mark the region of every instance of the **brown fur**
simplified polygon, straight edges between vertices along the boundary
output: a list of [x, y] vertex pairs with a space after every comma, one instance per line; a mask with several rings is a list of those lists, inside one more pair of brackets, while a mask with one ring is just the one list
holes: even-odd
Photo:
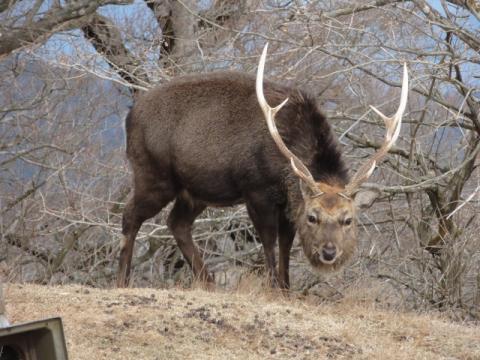
[[[134, 239], [143, 221], [155, 215], [170, 202], [176, 200], [168, 219], [168, 224], [183, 254], [198, 278], [208, 282], [213, 281], [205, 267], [200, 253], [192, 241], [191, 228], [196, 217], [208, 206], [229, 206], [244, 202], [264, 247], [267, 266], [272, 282], [283, 287], [289, 287], [288, 271], [289, 255], [294, 235], [298, 231], [306, 255], [314, 267], [323, 268], [336, 267], [347, 260], [354, 248], [355, 225], [343, 226], [339, 223], [346, 216], [354, 216], [353, 202], [338, 195], [348, 181], [347, 174], [329, 124], [317, 108], [313, 97], [296, 89], [269, 82], [265, 82], [265, 96], [273, 107], [288, 97], [289, 101], [276, 116], [276, 123], [284, 141], [291, 151], [303, 161], [326, 194], [316, 197], [301, 190], [300, 181], [274, 143], [256, 98], [254, 76], [235, 72], [221, 72], [183, 77], [150, 91], [139, 98], [126, 119], [127, 153], [134, 175], [134, 192], [124, 211], [123, 226], [125, 241], [121, 248], [118, 285], [125, 286], [128, 282]], [[341, 255], [332, 265], [319, 260], [320, 253], [326, 244], [332, 245]], [[314, 226], [306, 223], [308, 214], [314, 211], [322, 222]], [[274, 247], [278, 236], [279, 245], [279, 278], [276, 269]]]

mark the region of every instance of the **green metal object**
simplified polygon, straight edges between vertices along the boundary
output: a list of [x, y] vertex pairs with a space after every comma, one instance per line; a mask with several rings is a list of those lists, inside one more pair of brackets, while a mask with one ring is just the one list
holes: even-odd
[[0, 360], [68, 360], [67, 352], [62, 323], [61, 318], [53, 318], [31, 322], [0, 328]]

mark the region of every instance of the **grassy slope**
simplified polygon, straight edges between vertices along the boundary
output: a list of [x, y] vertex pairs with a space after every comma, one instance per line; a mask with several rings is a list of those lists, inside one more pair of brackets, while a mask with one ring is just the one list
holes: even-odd
[[11, 284], [6, 286], [7, 310], [10, 321], [14, 323], [54, 316], [63, 316], [70, 359], [263, 359], [267, 358], [330, 359], [480, 359], [480, 328], [472, 325], [455, 324], [437, 316], [399, 313], [378, 310], [372, 305], [349, 301], [319, 305], [307, 300], [287, 299], [277, 293], [264, 294], [259, 291], [230, 293], [218, 292], [143, 289], [103, 290], [76, 286], [56, 287]]

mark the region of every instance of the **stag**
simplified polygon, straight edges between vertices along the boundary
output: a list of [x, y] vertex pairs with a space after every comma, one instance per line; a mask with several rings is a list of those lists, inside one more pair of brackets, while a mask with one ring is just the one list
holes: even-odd
[[[359, 169], [350, 180], [331, 127], [319, 110], [313, 97], [298, 89], [262, 80], [267, 50], [265, 45], [259, 64], [256, 79], [248, 74], [231, 71], [181, 77], [149, 91], [138, 99], [126, 118], [127, 154], [133, 173], [134, 191], [125, 208], [123, 215], [122, 231], [124, 236], [120, 252], [117, 286], [128, 286], [135, 238], [142, 223], [155, 215], [171, 201], [175, 202], [166, 222], [184, 257], [191, 267], [197, 279], [209, 283], [213, 281], [192, 238], [191, 231], [195, 219], [208, 206], [227, 206], [244, 203], [263, 246], [266, 265], [271, 285], [289, 289], [289, 259], [294, 236], [298, 236], [305, 255], [313, 267], [319, 270], [334, 270], [343, 265], [352, 255], [356, 246], [356, 194], [360, 186], [372, 173], [376, 165], [387, 153], [399, 136], [401, 119], [406, 107], [408, 86], [408, 76], [405, 64], [399, 109], [393, 117], [387, 117], [376, 109], [371, 107], [385, 121], [386, 131], [384, 143]], [[279, 267], [276, 271], [275, 247], [278, 237]], [[272, 108], [269, 104], [280, 104]]]

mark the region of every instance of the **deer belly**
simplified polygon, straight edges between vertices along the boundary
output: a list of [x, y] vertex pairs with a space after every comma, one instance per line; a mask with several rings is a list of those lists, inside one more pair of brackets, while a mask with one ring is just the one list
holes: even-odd
[[242, 201], [242, 193], [237, 187], [227, 174], [218, 172], [211, 173], [205, 170], [199, 170], [186, 173], [180, 172], [177, 176], [183, 190], [187, 192], [192, 197], [211, 206], [221, 207], [230, 206], [241, 203]]

